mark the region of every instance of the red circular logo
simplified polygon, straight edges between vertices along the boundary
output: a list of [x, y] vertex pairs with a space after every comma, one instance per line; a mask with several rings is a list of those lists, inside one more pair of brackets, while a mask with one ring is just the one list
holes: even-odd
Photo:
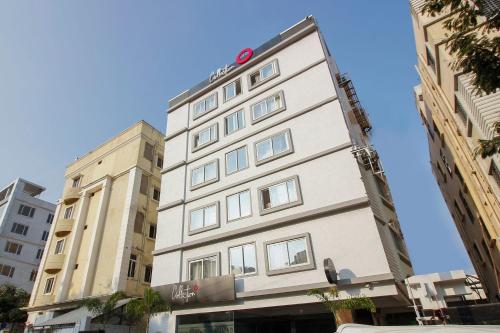
[[244, 48], [236, 57], [236, 62], [239, 64], [243, 64], [247, 62], [252, 56], [253, 54], [253, 50], [250, 48]]

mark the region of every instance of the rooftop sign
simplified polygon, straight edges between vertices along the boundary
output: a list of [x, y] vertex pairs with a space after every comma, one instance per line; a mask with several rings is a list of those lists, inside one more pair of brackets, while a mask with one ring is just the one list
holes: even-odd
[[[209, 76], [209, 83], [211, 83], [224, 76], [228, 73], [235, 68], [235, 66], [226, 64], [224, 67], [220, 68], [219, 67], [216, 71], [212, 71]], [[240, 51], [236, 57], [236, 63], [240, 65], [241, 65], [247, 62], [251, 58], [253, 54], [253, 50], [250, 48], [246, 48], [241, 51]]]

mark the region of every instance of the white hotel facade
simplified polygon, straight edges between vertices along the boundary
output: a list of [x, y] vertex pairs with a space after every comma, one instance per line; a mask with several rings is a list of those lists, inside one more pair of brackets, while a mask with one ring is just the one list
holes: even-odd
[[335, 265], [341, 297], [364, 295], [372, 298], [379, 310], [374, 317], [360, 311], [352, 314], [357, 322], [383, 322], [385, 314], [410, 304], [402, 280], [413, 272], [389, 190], [377, 154], [370, 144], [368, 133], [371, 127], [365, 111], [360, 106], [350, 80], [340, 74], [313, 17], [308, 17], [256, 49], [242, 52], [238, 61], [203, 82], [172, 99], [169, 103], [165, 151], [167, 157], [163, 171], [157, 234], [154, 256], [152, 284], [176, 305], [171, 315], [157, 319], [156, 331], [184, 332], [196, 328], [203, 332], [216, 327], [224, 327], [229, 332], [265, 331], [294, 332], [323, 332], [334, 327], [331, 317], [317, 300], [306, 293], [313, 288], [329, 288], [323, 262]]

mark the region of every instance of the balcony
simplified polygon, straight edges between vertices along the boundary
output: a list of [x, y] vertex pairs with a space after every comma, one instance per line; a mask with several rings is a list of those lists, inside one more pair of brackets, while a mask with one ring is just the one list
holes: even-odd
[[79, 195], [80, 189], [79, 185], [78, 187], [72, 187], [68, 188], [64, 194], [63, 198], [64, 204], [69, 205], [75, 202], [80, 198], [80, 193]]
[[65, 255], [63, 254], [50, 254], [45, 265], [45, 267], [44, 271], [48, 274], [55, 274], [59, 272], [62, 268], [64, 263]]
[[57, 222], [55, 229], [55, 236], [59, 237], [63, 237], [69, 234], [72, 230], [74, 223], [74, 219], [62, 219]]

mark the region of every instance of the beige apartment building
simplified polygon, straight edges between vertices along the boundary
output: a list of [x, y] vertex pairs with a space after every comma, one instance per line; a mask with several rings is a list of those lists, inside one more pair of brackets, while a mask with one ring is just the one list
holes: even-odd
[[[454, 72], [450, 66], [454, 59], [446, 49], [446, 31], [442, 27], [443, 21], [450, 17], [450, 13], [435, 17], [421, 14], [425, 0], [410, 0], [410, 6], [418, 59], [417, 70], [422, 82], [415, 89], [416, 104], [427, 132], [430, 154], [431, 167], [463, 242], [490, 301], [500, 301], [500, 279], [500, 159], [498, 155], [484, 159], [480, 157], [474, 158], [473, 152], [478, 143], [478, 139], [490, 139], [495, 135], [493, 123], [500, 120], [500, 91], [487, 95], [477, 95], [471, 83], [471, 74]], [[489, 6], [495, 6], [493, 1]]]
[[55, 216], [28, 307], [29, 316], [27, 324], [34, 332], [49, 329], [53, 332], [75, 332], [91, 328], [91, 316], [83, 309], [78, 309], [78, 301], [86, 297], [106, 296], [120, 290], [131, 296], [142, 295], [144, 288], [149, 287], [151, 279], [154, 246], [156, 234], [157, 209], [160, 195], [160, 171], [163, 165], [164, 135], [144, 121], [140, 121], [69, 165], [66, 170], [64, 191], [56, 209]]

